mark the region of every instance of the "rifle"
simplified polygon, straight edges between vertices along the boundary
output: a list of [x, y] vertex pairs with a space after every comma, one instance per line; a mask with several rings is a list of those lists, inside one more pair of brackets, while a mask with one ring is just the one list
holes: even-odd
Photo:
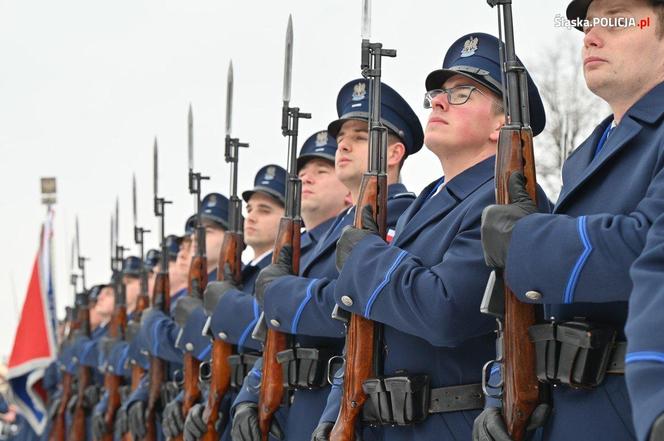
[[[516, 441], [522, 441], [528, 421], [539, 401], [539, 389], [536, 374], [534, 345], [529, 339], [528, 328], [535, 324], [535, 306], [520, 302], [502, 280], [502, 273], [494, 270], [490, 277], [485, 296], [496, 293], [498, 297], [504, 297], [504, 314], [498, 314], [498, 341], [502, 346], [499, 357], [485, 365], [483, 379], [484, 385], [494, 362], [502, 364], [503, 413], [509, 434]], [[514, 45], [514, 35], [511, 6], [511, 0], [486, 0], [491, 7], [497, 6], [499, 28], [500, 52], [504, 87], [503, 104], [506, 114], [506, 123], [501, 129], [498, 142], [495, 173], [496, 203], [501, 204], [510, 204], [508, 185], [509, 178], [514, 172], [521, 171], [526, 178], [526, 188], [532, 200], [536, 203], [536, 178], [533, 149], [533, 134], [530, 125], [529, 103], [525, 68], [516, 57]], [[490, 301], [483, 299], [483, 305]]]
[[[290, 106], [293, 42], [292, 18], [289, 14], [286, 36], [282, 112], [282, 135], [288, 138], [288, 181], [286, 189], [286, 200], [285, 215], [280, 221], [278, 233], [272, 255], [272, 263], [277, 263], [282, 249], [287, 246], [292, 248], [291, 268], [292, 274], [299, 274], [300, 246], [300, 238], [303, 222], [300, 215], [301, 193], [301, 182], [297, 173], [297, 139], [299, 128], [299, 119], [311, 119], [311, 114], [301, 113], [299, 108]], [[289, 343], [287, 335], [272, 329], [268, 329], [263, 350], [263, 361], [262, 376], [258, 407], [259, 423], [263, 441], [268, 441], [270, 426], [273, 416], [283, 401], [284, 389], [281, 366], [277, 359], [277, 354], [286, 349]], [[266, 326], [263, 313], [258, 321], [259, 327]]]
[[[189, 192], [194, 195], [194, 201], [196, 214], [196, 254], [193, 258], [190, 267], [188, 285], [188, 295], [202, 300], [204, 291], [208, 281], [205, 228], [202, 224], [201, 217], [201, 191], [200, 187], [201, 181], [210, 178], [194, 172], [193, 157], [193, 112], [190, 104], [188, 116], [188, 148]], [[184, 396], [182, 406], [183, 416], [187, 415], [191, 407], [200, 399], [201, 393], [198, 382], [199, 378], [200, 361], [195, 358], [191, 352], [185, 352], [183, 359]], [[175, 439], [180, 441], [184, 438], [182, 432]]]
[[[141, 289], [137, 301], [131, 320], [129, 322], [128, 327], [138, 327], [143, 310], [149, 307], [148, 282], [148, 275], [144, 260], [145, 256], [144, 249], [144, 234], [150, 231], [138, 226], [137, 217], [137, 202], [136, 179], [135, 174], [132, 177], [132, 200], [134, 233], [134, 241], [139, 247], [139, 254], [141, 262], [140, 285]], [[131, 392], [136, 390], [145, 372], [139, 364], [134, 362], [131, 366], [131, 381], [130, 388]], [[123, 441], [132, 441], [133, 437], [129, 431], [124, 436]]]
[[[152, 298], [152, 307], [160, 309], [168, 314], [170, 309], [170, 295], [168, 265], [168, 250], [166, 244], [164, 231], [165, 223], [164, 219], [165, 205], [172, 202], [158, 196], [158, 145], [155, 137], [153, 153], [154, 173], [153, 177], [154, 189], [154, 215], [159, 218], [159, 235], [162, 255], [160, 265], [160, 270], [156, 277]], [[161, 387], [167, 377], [166, 362], [151, 354], [150, 358], [148, 399], [146, 409], [146, 432], [145, 441], [156, 441], [158, 435], [156, 425], [157, 410], [160, 401]]]
[[[69, 441], [85, 441], [86, 436], [85, 411], [84, 404], [85, 398], [85, 391], [92, 381], [92, 373], [90, 367], [79, 365], [78, 373], [77, 400], [73, 415], [69, 438]], [[77, 312], [77, 320], [80, 328], [76, 331], [79, 335], [90, 336], [89, 307], [89, 293], [87, 292], [85, 278], [85, 262], [86, 258], [80, 255], [80, 239], [78, 225], [78, 220], [76, 223], [76, 238], [78, 263], [78, 267], [81, 273], [82, 287], [81, 293], [77, 294], [76, 302]]]
[[[67, 404], [71, 398], [72, 394], [73, 379], [72, 374], [63, 369], [62, 380], [62, 393], [60, 402], [54, 419], [53, 428], [48, 441], [65, 441], [66, 437], [66, 424], [65, 420], [67, 408]], [[66, 317], [65, 332], [62, 344], [60, 349], [62, 350], [66, 345], [71, 343], [73, 335], [80, 326], [80, 324], [77, 320], [76, 300], [78, 285], [78, 275], [74, 273], [75, 267], [76, 237], [72, 242], [70, 269], [70, 283], [73, 288], [74, 294], [74, 307], [66, 307]]]
[[[363, 77], [370, 81], [368, 171], [363, 175], [353, 223], [356, 228], [363, 228], [362, 213], [366, 206], [370, 206], [381, 237], [386, 237], [387, 203], [388, 186], [387, 177], [387, 128], [381, 123], [381, 91], [382, 57], [396, 57], [396, 50], [384, 49], [381, 43], [370, 43], [370, 0], [363, 0], [362, 23], [361, 66]], [[362, 387], [364, 382], [371, 377], [378, 377], [382, 368], [382, 326], [360, 315], [343, 313], [336, 307], [333, 316], [346, 322], [346, 340], [345, 369], [342, 399], [338, 416], [330, 435], [330, 441], [353, 441], [355, 437], [355, 426], [366, 398]]]
[[[126, 296], [122, 273], [123, 257], [124, 247], [118, 244], [119, 222], [119, 205], [116, 198], [115, 217], [111, 216], [111, 260], [110, 258], [113, 285], [115, 297], [114, 310], [109, 325], [108, 337], [112, 340], [116, 341], [124, 339], [127, 323]], [[108, 394], [108, 402], [106, 411], [104, 415], [104, 419], [106, 426], [109, 430], [103, 436], [102, 441], [113, 441], [113, 430], [116, 412], [121, 405], [121, 397], [120, 388], [123, 382], [123, 377], [107, 370], [104, 375], [104, 388]]]
[[[217, 280], [222, 281], [226, 278], [226, 272], [230, 271], [233, 282], [238, 285], [241, 283], [241, 271], [242, 267], [241, 254], [245, 247], [243, 235], [242, 204], [237, 191], [237, 172], [239, 151], [239, 147], [248, 147], [248, 143], [241, 143], [238, 138], [231, 138], [233, 75], [232, 60], [229, 65], [227, 80], [225, 156], [225, 161], [231, 165], [230, 174], [230, 183], [231, 193], [229, 211], [229, 230], [225, 232], [220, 254], [217, 272]], [[203, 417], [207, 424], [207, 432], [202, 436], [202, 441], [216, 441], [220, 438], [216, 428], [221, 402], [230, 386], [231, 369], [228, 360], [233, 351], [232, 345], [220, 339], [213, 339], [211, 358], [211, 377], [208, 398], [204, 410]], [[208, 318], [206, 329], [209, 325], [210, 318]]]

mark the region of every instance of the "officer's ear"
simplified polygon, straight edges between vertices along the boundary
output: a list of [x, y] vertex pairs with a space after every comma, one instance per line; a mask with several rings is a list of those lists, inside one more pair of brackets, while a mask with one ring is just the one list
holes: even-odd
[[492, 126], [493, 124], [493, 129], [489, 136], [489, 140], [494, 143], [497, 143], [499, 138], [500, 130], [505, 124], [505, 115], [501, 108], [500, 111], [494, 111], [494, 116], [491, 121]]
[[390, 143], [388, 141], [387, 163], [388, 167], [400, 166], [406, 154], [406, 150], [404, 144], [400, 140]]

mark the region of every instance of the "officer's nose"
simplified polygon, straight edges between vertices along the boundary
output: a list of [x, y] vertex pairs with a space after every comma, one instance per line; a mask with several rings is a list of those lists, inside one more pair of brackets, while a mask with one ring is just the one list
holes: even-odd
[[300, 175], [300, 180], [301, 180], [303, 184], [312, 184], [313, 182], [313, 174], [308, 172], [302, 172]]
[[601, 32], [599, 26], [593, 26], [585, 29], [584, 30], [585, 35], [583, 40], [584, 44], [584, 49], [595, 48], [599, 48], [603, 46], [603, 41], [600, 34]]
[[439, 110], [448, 111], [450, 105], [448, 101], [448, 94], [444, 92], [437, 95], [430, 100], [431, 108], [432, 111]]

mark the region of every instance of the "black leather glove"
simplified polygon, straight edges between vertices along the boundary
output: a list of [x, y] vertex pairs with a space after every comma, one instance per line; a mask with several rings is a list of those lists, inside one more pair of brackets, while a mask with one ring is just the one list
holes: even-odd
[[233, 289], [241, 289], [233, 282], [233, 275], [227, 262], [224, 266], [224, 281], [215, 281], [208, 283], [204, 292], [204, 298], [203, 302], [206, 315], [211, 316], [220, 298], [229, 291]]
[[[184, 425], [184, 441], [195, 441], [200, 439], [207, 431], [207, 419], [203, 416], [205, 408], [205, 403], [198, 403], [192, 407], [187, 415]], [[224, 422], [224, 415], [220, 412], [219, 416], [215, 424], [215, 429], [217, 433], [221, 434]]]
[[100, 388], [96, 385], [90, 385], [85, 388], [84, 394], [84, 400], [83, 404], [85, 409], [91, 409], [99, 402], [100, 398]]
[[[235, 441], [261, 441], [261, 435], [258, 418], [258, 409], [257, 404], [250, 402], [244, 402], [237, 405], [231, 428], [231, 438]], [[280, 440], [284, 440], [284, 434], [276, 419], [273, 417], [270, 428], [270, 435]]]
[[265, 291], [270, 283], [277, 278], [292, 274], [292, 247], [288, 246], [283, 246], [276, 263], [272, 263], [260, 271], [257, 277], [254, 288], [256, 301], [263, 307]]
[[[486, 408], [474, 421], [472, 436], [472, 441], [513, 441], [508, 432], [504, 421], [501, 409], [497, 408]], [[546, 422], [551, 411], [551, 405], [544, 403], [537, 405], [530, 418], [525, 432], [530, 432], [544, 425]]]
[[655, 421], [651, 430], [649, 441], [664, 441], [664, 414], [661, 414]]
[[145, 417], [145, 403], [141, 401], [135, 401], [130, 407], [128, 411], [128, 425], [129, 431], [135, 439], [142, 439], [146, 435], [147, 431]]
[[162, 421], [162, 432], [166, 438], [174, 438], [178, 436], [182, 433], [184, 424], [184, 419], [182, 411], [182, 403], [175, 399], [171, 401], [164, 407]]
[[353, 226], [349, 226], [345, 227], [336, 245], [336, 267], [339, 272], [341, 272], [346, 260], [351, 253], [354, 246], [367, 236], [373, 234], [379, 234], [379, 229], [374, 219], [371, 206], [367, 205], [362, 210], [362, 224], [363, 228], [360, 229]]
[[[311, 441], [329, 441], [330, 433], [334, 426], [334, 422], [320, 422], [312, 434]], [[363, 441], [361, 430], [355, 429], [355, 441]]]
[[312, 434], [311, 441], [329, 441], [330, 433], [335, 423], [329, 422], [320, 422]]
[[486, 265], [493, 268], [504, 268], [506, 263], [508, 250], [513, 230], [516, 222], [526, 216], [538, 212], [537, 207], [527, 192], [525, 186], [525, 178], [522, 172], [515, 172], [509, 177], [508, 187], [511, 203], [506, 205], [491, 205], [483, 209], [481, 220], [481, 239]]
[[125, 339], [128, 343], [129, 342], [133, 341], [134, 337], [139, 334], [140, 328], [140, 321], [132, 320], [130, 320], [127, 324], [127, 326], [125, 332]]
[[203, 306], [202, 300], [196, 297], [194, 297], [187, 295], [178, 299], [175, 305], [174, 312], [174, 320], [180, 327], [184, 327], [190, 314], [196, 309]]
[[92, 418], [91, 427], [92, 431], [93, 439], [97, 440], [101, 440], [106, 433], [107, 433], [108, 429], [105, 422], [103, 414], [95, 413]]
[[114, 433], [120, 436], [122, 436], [129, 430], [128, 425], [128, 418], [126, 409], [120, 407], [117, 411], [115, 416], [114, 429]]

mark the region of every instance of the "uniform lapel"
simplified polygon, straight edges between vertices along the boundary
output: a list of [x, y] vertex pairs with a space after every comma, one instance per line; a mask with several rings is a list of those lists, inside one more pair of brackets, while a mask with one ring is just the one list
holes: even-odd
[[470, 168], [454, 178], [436, 195], [427, 200], [426, 198], [432, 186], [427, 187], [420, 195], [414, 204], [413, 211], [408, 213], [410, 218], [403, 226], [402, 231], [397, 231], [393, 244], [400, 246], [414, 237], [429, 225], [439, 221], [443, 218], [462, 201], [482, 185], [493, 178], [495, 159], [494, 155]]
[[313, 253], [312, 258], [308, 260], [300, 272], [304, 276], [312, 265], [332, 247], [335, 247], [339, 236], [344, 226], [351, 224], [354, 216], [354, 208], [347, 214], [346, 210], [338, 215], [331, 227], [318, 243], [312, 252]]
[[597, 144], [603, 133], [606, 128], [606, 124], [600, 125], [589, 139], [584, 143], [582, 147], [585, 151], [579, 153], [579, 157], [574, 160], [573, 166], [570, 170], [566, 170], [565, 174], [571, 177], [572, 181], [570, 185], [565, 185], [564, 193], [560, 197], [553, 212], [557, 212], [566, 201], [577, 191], [582, 188], [583, 184], [599, 170], [614, 156], [624, 148], [641, 131], [642, 127], [638, 122], [630, 118], [624, 118], [618, 126], [613, 131], [606, 141], [600, 152], [593, 158]]

